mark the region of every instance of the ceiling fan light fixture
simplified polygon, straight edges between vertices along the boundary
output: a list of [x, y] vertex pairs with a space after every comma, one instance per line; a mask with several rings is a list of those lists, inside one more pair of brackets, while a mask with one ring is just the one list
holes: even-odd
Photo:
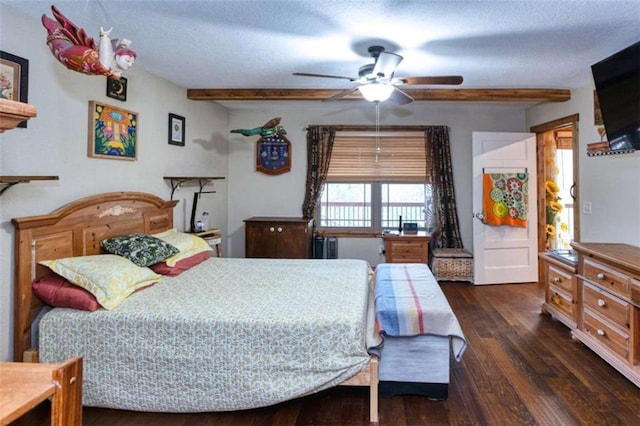
[[365, 99], [371, 102], [381, 102], [386, 100], [390, 97], [394, 90], [394, 88], [392, 85], [384, 83], [372, 83], [368, 84], [362, 85], [358, 88]]

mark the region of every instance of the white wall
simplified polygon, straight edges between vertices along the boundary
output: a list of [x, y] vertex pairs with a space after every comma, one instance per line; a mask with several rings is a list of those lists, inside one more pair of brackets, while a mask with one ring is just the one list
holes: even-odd
[[[7, 190], [0, 198], [0, 360], [10, 360], [12, 356], [13, 317], [14, 233], [11, 218], [49, 213], [64, 204], [85, 196], [114, 191], [139, 191], [153, 193], [168, 200], [171, 190], [163, 176], [227, 176], [227, 110], [214, 103], [188, 101], [185, 90], [134, 67], [124, 75], [128, 78], [127, 102], [121, 102], [105, 96], [105, 77], [87, 76], [68, 70], [54, 59], [45, 43], [45, 31], [40, 22], [25, 16], [3, 3], [0, 7], [0, 49], [29, 60], [29, 102], [38, 109], [37, 117], [29, 121], [27, 129], [16, 129], [0, 134], [0, 175], [58, 175], [60, 180], [19, 184]], [[138, 161], [128, 161], [92, 158], [87, 157], [88, 100], [100, 101], [139, 112]], [[210, 210], [212, 225], [223, 227], [227, 221], [227, 179], [209, 187], [218, 193], [204, 195], [198, 205], [200, 211]], [[186, 147], [168, 145], [168, 112], [184, 116], [186, 120]], [[175, 211], [176, 227], [183, 229], [185, 210], [190, 211], [195, 186], [189, 186], [176, 193], [175, 198], [182, 199]]]
[[[244, 220], [252, 216], [300, 216], [304, 197], [304, 183], [306, 176], [306, 138], [305, 127], [310, 124], [375, 124], [375, 111], [374, 104], [343, 102], [297, 103], [293, 106], [276, 102], [262, 102], [259, 108], [238, 106], [230, 111], [229, 123], [230, 129], [257, 127], [274, 117], [282, 117], [282, 124], [288, 132], [287, 136], [292, 144], [292, 172], [277, 176], [269, 176], [255, 171], [255, 143], [258, 137], [246, 137], [236, 134], [229, 135], [229, 190], [230, 198], [228, 231], [230, 256], [244, 257]], [[465, 248], [472, 250], [472, 199], [471, 195], [472, 173], [472, 150], [471, 143], [473, 131], [526, 131], [524, 108], [512, 105], [482, 105], [466, 103], [415, 103], [402, 107], [395, 106], [391, 103], [385, 103], [381, 106], [380, 115], [382, 125], [446, 125], [450, 127], [450, 134], [455, 187], [462, 238]], [[353, 257], [362, 258], [375, 265], [384, 259], [378, 254], [379, 238], [352, 239], [341, 238], [339, 242], [339, 258]]]
[[[580, 215], [580, 239], [584, 242], [603, 242], [624, 243], [640, 246], [640, 152], [608, 156], [587, 157], [586, 152], [588, 143], [601, 141], [594, 122], [593, 85], [571, 91], [571, 101], [532, 107], [527, 112], [527, 127], [533, 126], [574, 114], [579, 114], [579, 189], [582, 206], [577, 206]], [[592, 214], [583, 214], [583, 205], [588, 202], [592, 204]]]

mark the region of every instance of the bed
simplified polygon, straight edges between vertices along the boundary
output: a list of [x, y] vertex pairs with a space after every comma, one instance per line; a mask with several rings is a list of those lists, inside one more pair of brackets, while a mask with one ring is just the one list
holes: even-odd
[[[367, 348], [373, 346], [377, 338], [374, 327], [373, 294], [368, 264], [355, 260], [286, 260], [210, 258], [174, 277], [165, 276], [158, 282], [127, 297], [115, 307], [91, 312], [65, 308], [43, 309], [43, 304], [32, 292], [32, 282], [51, 272], [39, 262], [46, 260], [89, 259], [101, 253], [100, 241], [134, 233], [156, 235], [172, 230], [174, 201], [165, 201], [151, 194], [132, 192], [116, 192], [83, 198], [62, 207], [51, 214], [13, 219], [16, 230], [16, 271], [14, 356], [16, 360], [39, 359], [44, 362], [58, 362], [73, 354], [83, 357], [84, 370], [83, 403], [87, 405], [140, 411], [185, 412], [237, 410], [273, 404], [305, 395], [340, 384], [370, 386], [370, 421], [377, 424], [377, 357], [369, 354]], [[39, 327], [39, 353], [31, 346], [34, 323]]]

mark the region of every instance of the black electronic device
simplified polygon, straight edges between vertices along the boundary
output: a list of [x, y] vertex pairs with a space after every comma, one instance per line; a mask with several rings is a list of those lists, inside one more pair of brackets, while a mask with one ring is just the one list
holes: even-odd
[[640, 41], [591, 66], [596, 92], [609, 145], [610, 151], [618, 151], [631, 149], [640, 150]]
[[403, 225], [403, 233], [411, 235], [412, 234], [417, 234], [418, 230], [418, 225], [417, 223], [405, 222]]

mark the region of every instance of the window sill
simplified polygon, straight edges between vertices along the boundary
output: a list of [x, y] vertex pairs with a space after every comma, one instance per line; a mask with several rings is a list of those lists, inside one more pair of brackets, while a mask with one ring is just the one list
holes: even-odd
[[350, 230], [339, 228], [323, 228], [316, 230], [316, 234], [322, 236], [350, 237], [353, 238], [382, 238], [382, 230]]

